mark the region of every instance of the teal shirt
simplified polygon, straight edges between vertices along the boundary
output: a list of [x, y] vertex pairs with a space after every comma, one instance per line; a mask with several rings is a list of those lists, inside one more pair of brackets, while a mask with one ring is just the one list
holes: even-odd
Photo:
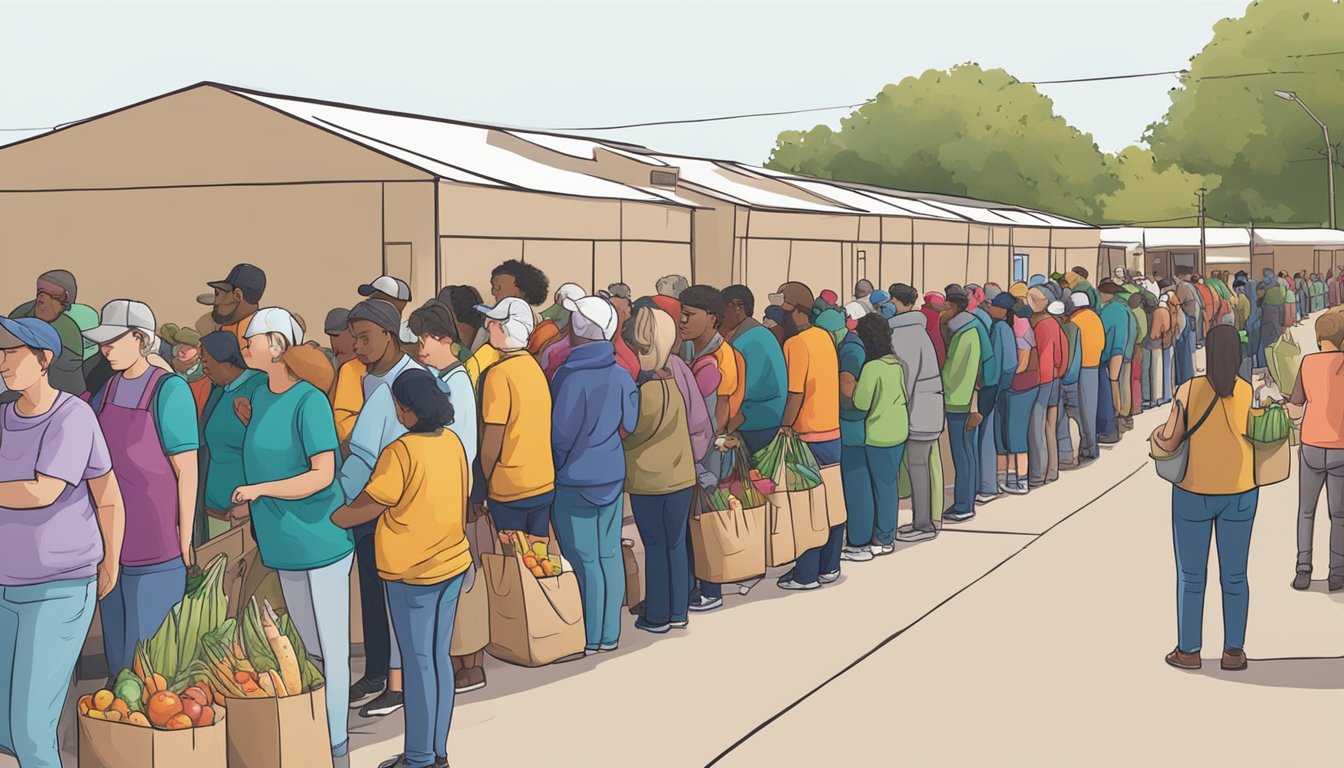
[[1129, 331], [1133, 318], [1127, 306], [1119, 299], [1111, 301], [1101, 308], [1099, 315], [1102, 322], [1105, 338], [1101, 365], [1106, 365], [1107, 361], [1116, 356], [1128, 357], [1125, 352], [1129, 345]]
[[206, 508], [220, 513], [233, 508], [232, 495], [237, 487], [246, 484], [243, 468], [243, 445], [246, 428], [237, 417], [233, 404], [237, 398], [251, 399], [258, 388], [266, 385], [267, 377], [257, 370], [247, 369], [233, 382], [223, 387], [213, 386], [204, 411], [208, 416], [203, 429], [203, 441], [208, 449], [209, 459], [204, 480]]
[[[278, 396], [266, 386], [257, 387], [252, 398], [252, 415], [243, 440], [243, 464], [246, 483], [250, 485], [295, 477], [311, 470], [310, 457], [332, 451], [339, 458], [339, 446], [331, 407], [325, 395], [308, 382], [299, 382]], [[350, 532], [335, 525], [329, 518], [344, 500], [334, 475], [331, 484], [305, 499], [285, 500], [263, 497], [251, 503], [251, 515], [263, 564], [275, 570], [309, 570], [325, 566], [340, 560], [353, 551], [353, 540]]]
[[786, 368], [781, 346], [771, 331], [752, 320], [750, 327], [738, 330], [729, 343], [743, 356], [746, 372], [744, 400], [741, 408], [743, 419], [740, 429], [746, 431], [777, 429], [781, 425], [787, 394]]
[[895, 356], [889, 355], [865, 364], [854, 392], [853, 401], [855, 407], [866, 411], [866, 445], [881, 448], [893, 447], [905, 443], [909, 436], [909, 416], [906, 396], [903, 367]]
[[[866, 409], [859, 409], [853, 401], [842, 394], [840, 398], [840, 433], [842, 446], [865, 446], [865, 421], [868, 415]], [[841, 373], [848, 373], [858, 380], [865, 365], [866, 353], [856, 334], [850, 332], [838, 348], [839, 369]]]

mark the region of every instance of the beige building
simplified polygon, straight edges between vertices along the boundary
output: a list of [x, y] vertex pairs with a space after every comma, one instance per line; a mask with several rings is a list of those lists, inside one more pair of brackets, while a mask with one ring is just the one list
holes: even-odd
[[0, 253], [15, 279], [0, 285], [0, 303], [5, 309], [31, 297], [31, 279], [47, 268], [73, 270], [84, 288], [80, 299], [95, 306], [116, 297], [144, 298], [165, 322], [190, 322], [203, 312], [193, 299], [237, 262], [253, 262], [268, 272], [266, 303], [289, 306], [315, 325], [330, 307], [357, 302], [355, 286], [382, 272], [408, 281], [417, 303], [447, 284], [469, 283], [487, 293], [489, 270], [505, 258], [519, 258], [540, 266], [554, 282], [573, 281], [593, 288], [624, 280], [638, 293], [651, 292], [657, 276], [675, 273], [715, 285], [744, 281], [761, 297], [788, 278], [847, 294], [860, 277], [882, 286], [901, 280], [932, 291], [954, 282], [1018, 279], [1098, 262], [1099, 230], [1079, 222], [1007, 205], [817, 180], [730, 162], [671, 155], [616, 142], [493, 127], [289, 97], [206, 83], [100, 115], [0, 149]]
[[1265, 267], [1291, 275], [1303, 272], [1325, 275], [1328, 271], [1344, 269], [1344, 231], [1324, 229], [1245, 228], [1233, 227], [1205, 228], [1202, 266], [1200, 260], [1201, 247], [1200, 230], [1196, 227], [1171, 228], [1110, 227], [1101, 230], [1101, 251], [1108, 268], [1122, 266], [1165, 277], [1184, 271], [1203, 272], [1217, 270], [1233, 272], [1244, 270], [1251, 274], [1259, 274]]

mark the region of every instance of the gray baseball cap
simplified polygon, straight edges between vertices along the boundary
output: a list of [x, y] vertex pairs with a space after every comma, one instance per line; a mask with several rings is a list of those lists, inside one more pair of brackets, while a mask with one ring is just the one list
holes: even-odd
[[151, 309], [144, 303], [126, 299], [117, 299], [107, 303], [103, 308], [100, 315], [100, 325], [83, 332], [83, 337], [96, 344], [106, 344], [134, 330], [140, 330], [152, 337], [156, 337], [156, 322]]

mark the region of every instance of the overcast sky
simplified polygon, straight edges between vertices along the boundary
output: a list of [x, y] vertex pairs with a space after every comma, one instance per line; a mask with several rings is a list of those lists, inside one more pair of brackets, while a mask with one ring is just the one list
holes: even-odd
[[[1247, 0], [926, 0], [771, 2], [760, 0], [682, 0], [427, 2], [85, 2], [0, 0], [0, 128], [41, 127], [78, 119], [204, 80], [362, 105], [515, 126], [560, 129], [850, 104], [869, 98], [888, 82], [965, 61], [1003, 68], [1025, 81], [1180, 69], [1210, 38], [1215, 21], [1244, 12]], [[1174, 76], [1121, 81], [1042, 86], [1062, 115], [1110, 151], [1134, 142], [1165, 110]], [[599, 134], [669, 150], [758, 163], [766, 160], [778, 131], [837, 122], [843, 111], [607, 132]], [[0, 144], [33, 135], [0, 131]]]

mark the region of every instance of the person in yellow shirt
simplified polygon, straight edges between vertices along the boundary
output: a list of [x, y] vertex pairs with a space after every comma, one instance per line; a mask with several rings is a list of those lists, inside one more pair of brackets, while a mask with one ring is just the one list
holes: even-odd
[[378, 571], [385, 583], [395, 634], [404, 660], [405, 726], [403, 764], [408, 765], [444, 764], [456, 684], [449, 653], [457, 602], [466, 580], [475, 576], [465, 531], [469, 477], [465, 449], [449, 427], [454, 417], [452, 404], [430, 373], [414, 368], [396, 379], [391, 388], [397, 418], [408, 432], [382, 450], [368, 485], [352, 502], [333, 513], [333, 523], [348, 529], [377, 519], [376, 552]]

